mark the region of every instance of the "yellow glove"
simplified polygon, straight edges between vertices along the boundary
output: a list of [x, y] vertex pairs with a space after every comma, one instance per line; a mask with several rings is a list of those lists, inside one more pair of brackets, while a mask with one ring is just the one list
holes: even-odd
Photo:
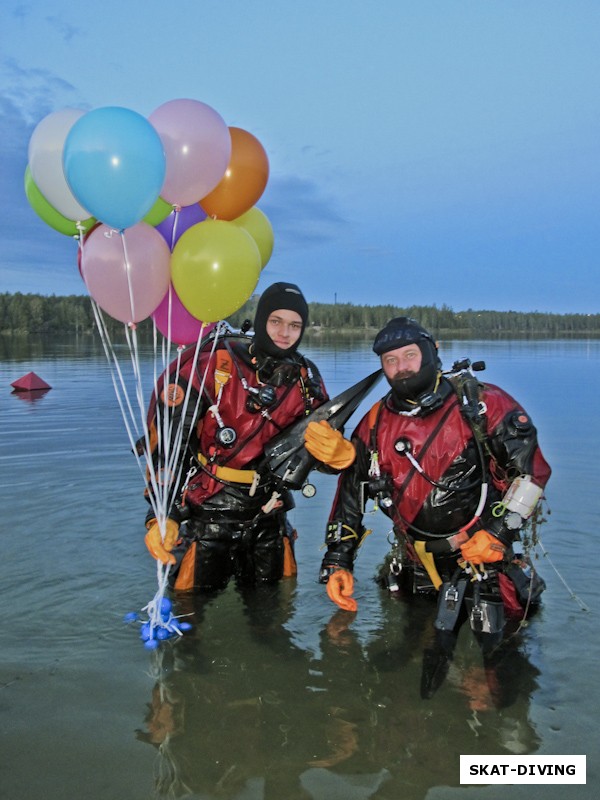
[[460, 548], [462, 556], [465, 560], [470, 562], [475, 565], [498, 562], [502, 560], [504, 556], [505, 547], [494, 535], [483, 529], [480, 529], [474, 533], [472, 537], [464, 544]]
[[350, 571], [340, 568], [336, 568], [329, 577], [326, 586], [327, 593], [330, 599], [342, 609], [353, 612], [357, 611], [357, 603], [355, 599], [350, 596], [353, 594], [354, 586], [353, 576]]
[[353, 444], [344, 438], [340, 431], [333, 429], [326, 420], [318, 422], [310, 422], [306, 428], [304, 444], [308, 452], [321, 462], [335, 469], [344, 469], [353, 463], [355, 456], [355, 449]]
[[162, 538], [159, 524], [155, 519], [148, 524], [148, 531], [145, 537], [145, 543], [152, 557], [164, 564], [168, 564], [175, 565], [176, 559], [170, 552], [179, 538], [179, 524], [168, 517], [166, 523], [166, 529], [164, 542]]

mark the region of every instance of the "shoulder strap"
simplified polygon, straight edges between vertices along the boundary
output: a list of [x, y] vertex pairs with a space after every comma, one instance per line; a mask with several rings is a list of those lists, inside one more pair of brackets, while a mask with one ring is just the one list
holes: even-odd
[[384, 399], [380, 399], [372, 406], [368, 413], [369, 439], [371, 448], [373, 451], [377, 451], [377, 429], [380, 413], [384, 403]]
[[215, 352], [216, 362], [214, 373], [214, 385], [215, 396], [218, 396], [222, 389], [230, 379], [232, 370], [232, 356], [228, 349], [220, 349]]

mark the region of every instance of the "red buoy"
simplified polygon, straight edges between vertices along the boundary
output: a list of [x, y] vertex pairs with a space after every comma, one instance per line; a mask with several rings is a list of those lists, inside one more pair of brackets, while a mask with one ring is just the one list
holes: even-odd
[[45, 390], [53, 388], [48, 384], [34, 372], [29, 372], [13, 382], [11, 385], [15, 391], [26, 392], [30, 391]]

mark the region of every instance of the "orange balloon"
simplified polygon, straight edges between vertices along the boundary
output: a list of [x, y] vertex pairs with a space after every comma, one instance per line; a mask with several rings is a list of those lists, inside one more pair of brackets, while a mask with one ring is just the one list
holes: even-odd
[[230, 221], [240, 216], [254, 206], [263, 193], [269, 177], [269, 164], [267, 155], [261, 143], [250, 133], [240, 128], [230, 127], [232, 149], [229, 163], [224, 175], [218, 185], [205, 197], [200, 202], [201, 207], [210, 217]]

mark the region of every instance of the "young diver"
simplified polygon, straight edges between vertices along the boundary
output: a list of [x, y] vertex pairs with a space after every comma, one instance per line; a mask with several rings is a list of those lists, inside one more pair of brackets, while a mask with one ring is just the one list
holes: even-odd
[[[182, 476], [168, 514], [164, 541], [153, 511], [147, 515], [145, 542], [153, 558], [172, 566], [170, 577], [174, 589], [206, 591], [223, 589], [232, 577], [240, 584], [251, 585], [275, 583], [285, 574], [292, 574], [296, 569], [293, 548], [293, 534], [285, 513], [294, 506], [290, 492], [280, 491], [269, 473], [259, 474], [256, 469], [270, 440], [328, 400], [326, 390], [316, 366], [297, 351], [308, 321], [308, 306], [300, 289], [292, 283], [277, 282], [266, 289], [260, 297], [255, 316], [253, 337], [231, 334], [220, 339], [214, 352], [202, 349], [193, 373], [193, 359], [186, 360], [164, 388], [164, 380], [149, 410], [149, 429], [155, 433], [167, 414], [174, 433], [183, 425], [179, 460], [171, 471]], [[320, 423], [317, 436], [308, 436], [306, 447], [318, 461], [336, 471], [347, 466], [354, 457], [354, 447], [329, 425]], [[155, 454], [157, 476], [161, 476], [165, 458]]]

